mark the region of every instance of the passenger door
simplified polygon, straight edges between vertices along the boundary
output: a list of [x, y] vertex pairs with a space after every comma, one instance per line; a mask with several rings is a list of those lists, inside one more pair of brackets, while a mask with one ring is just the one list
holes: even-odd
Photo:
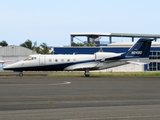
[[45, 65], [46, 63], [45, 56], [40, 56], [39, 59], [39, 64], [41, 65]]

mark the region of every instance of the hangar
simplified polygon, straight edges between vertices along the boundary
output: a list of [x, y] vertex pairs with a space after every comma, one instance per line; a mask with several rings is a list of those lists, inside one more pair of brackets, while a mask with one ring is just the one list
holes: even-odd
[[[19, 46], [15, 46], [11, 45], [12, 46], [0, 47], [0, 60], [3, 60], [7, 62], [3, 65], [11, 64], [13, 62], [19, 61], [24, 59], [28, 57], [28, 55], [34, 54], [38, 54], [36, 52], [24, 47]], [[0, 69], [2, 69], [2, 65], [0, 65]]]

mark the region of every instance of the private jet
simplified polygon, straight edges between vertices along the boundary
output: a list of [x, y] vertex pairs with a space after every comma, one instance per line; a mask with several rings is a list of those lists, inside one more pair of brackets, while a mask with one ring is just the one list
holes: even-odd
[[87, 77], [91, 76], [90, 75], [89, 71], [94, 70], [100, 70], [114, 67], [118, 66], [132, 63], [137, 64], [148, 64], [149, 62], [149, 55], [151, 44], [154, 39], [150, 38], [140, 38], [127, 52], [123, 53], [103, 52], [97, 52], [93, 54], [80, 54], [60, 55], [46, 55], [40, 54], [34, 55], [30, 55], [27, 59], [20, 61], [14, 63], [6, 66], [2, 69], [7, 70], [12, 70], [15, 72], [19, 72], [19, 76], [22, 77], [23, 75], [23, 71], [84, 71], [84, 75]]

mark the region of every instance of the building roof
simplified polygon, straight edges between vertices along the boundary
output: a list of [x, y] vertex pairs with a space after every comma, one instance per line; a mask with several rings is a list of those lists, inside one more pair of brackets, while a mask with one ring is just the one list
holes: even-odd
[[104, 36], [119, 37], [139, 37], [137, 38], [141, 37], [154, 38], [160, 38], [160, 34], [142, 34], [128, 33], [94, 33], [90, 32], [92, 33], [70, 33], [71, 36]]

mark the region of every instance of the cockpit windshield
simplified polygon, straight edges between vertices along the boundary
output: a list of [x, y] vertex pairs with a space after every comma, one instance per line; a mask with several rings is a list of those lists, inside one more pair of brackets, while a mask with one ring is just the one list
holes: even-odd
[[37, 57], [29, 56], [28, 58], [23, 61], [26, 61], [35, 60], [36, 58]]

